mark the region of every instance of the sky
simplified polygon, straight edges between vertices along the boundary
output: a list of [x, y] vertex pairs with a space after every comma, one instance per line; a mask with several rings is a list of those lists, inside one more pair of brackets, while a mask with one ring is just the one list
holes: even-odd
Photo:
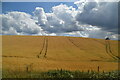
[[83, 0], [81, 3], [81, 1], [71, 2], [3, 2], [2, 5], [2, 14], [0, 14], [0, 19], [2, 19], [2, 30], [0, 30], [0, 34], [5, 35], [38, 35], [57, 36], [67, 36], [82, 37], [99, 38], [103, 39], [108, 36], [109, 37], [114, 40], [117, 40], [119, 36], [118, 33], [118, 3], [116, 2], [92, 2], [87, 2], [87, 0]]
[[76, 4], [75, 6], [73, 2], [3, 2], [2, 5], [3, 5], [2, 8], [2, 12], [5, 13], [12, 11], [16, 11], [25, 12], [30, 14], [33, 15], [33, 13], [32, 13], [36, 7], [40, 7], [44, 8], [45, 13], [46, 12], [50, 12], [52, 7], [55, 6], [60, 5], [62, 3], [63, 4], [67, 4], [68, 6], [72, 6], [76, 8], [77, 8]]

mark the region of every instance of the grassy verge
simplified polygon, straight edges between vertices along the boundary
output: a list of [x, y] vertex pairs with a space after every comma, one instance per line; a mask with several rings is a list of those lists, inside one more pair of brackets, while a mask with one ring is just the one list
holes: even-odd
[[120, 71], [116, 71], [106, 72], [101, 72], [89, 71], [88, 69], [88, 72], [78, 71], [72, 71], [64, 70], [60, 69], [62, 70], [50, 70], [46, 72], [38, 72], [30, 71], [32, 72], [20, 71], [22, 72], [16, 71], [3, 71], [2, 76], [4, 78], [86, 78], [93, 79], [108, 78], [106, 79], [119, 78], [120, 80], [120, 75], [119, 77], [120, 73]]

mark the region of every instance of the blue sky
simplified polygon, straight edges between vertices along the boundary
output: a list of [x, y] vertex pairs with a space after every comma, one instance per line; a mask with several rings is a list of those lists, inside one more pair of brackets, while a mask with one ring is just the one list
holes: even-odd
[[40, 7], [44, 8], [45, 13], [46, 12], [50, 12], [52, 7], [55, 6], [62, 4], [65, 4], [69, 6], [74, 6], [72, 7], [77, 8], [77, 6], [72, 2], [3, 2], [2, 5], [2, 12], [5, 13], [12, 11], [17, 11], [24, 12], [28, 13], [32, 15], [32, 13], [35, 9], [36, 7]]

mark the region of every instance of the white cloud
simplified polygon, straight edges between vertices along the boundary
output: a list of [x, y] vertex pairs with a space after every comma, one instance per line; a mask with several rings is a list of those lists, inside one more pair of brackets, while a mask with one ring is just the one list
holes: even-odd
[[13, 35], [19, 35], [19, 33], [17, 33], [17, 31], [12, 27], [10, 27], [8, 31], [3, 31], [3, 34], [7, 34], [10, 35], [8, 34]]
[[47, 21], [46, 13], [45, 13], [43, 8], [37, 7], [36, 8], [34, 12], [33, 12], [36, 17], [37, 15], [39, 25], [45, 25]]
[[28, 14], [27, 13], [14, 11], [15, 12], [9, 12], [6, 14], [2, 14], [4, 15], [0, 16], [1, 19], [2, 17], [2, 34], [9, 34], [14, 35], [12, 34], [19, 35], [23, 35], [36, 34], [40, 34], [41, 33], [42, 35], [43, 32], [40, 26], [39, 26], [35, 24], [35, 20], [34, 20], [31, 18], [32, 16]]
[[[74, 19], [76, 19], [75, 16], [77, 15], [78, 11], [74, 8], [72, 6], [68, 7], [68, 6], [64, 4], [60, 4], [60, 5], [52, 7], [52, 12], [50, 13], [45, 13], [43, 8], [37, 7], [34, 12], [33, 12], [36, 17], [37, 17], [38, 21], [38, 25], [40, 25], [42, 29], [48, 32], [49, 33], [63, 33], [68, 32], [79, 31], [83, 31], [84, 27], [83, 29], [80, 25], [76, 24], [79, 23]], [[43, 23], [44, 21], [44, 25]]]
[[84, 0], [85, 2], [78, 1], [78, 2], [74, 4], [77, 4], [79, 10], [80, 8], [78, 15], [77, 13], [76, 20], [80, 23], [88, 24], [90, 25], [97, 26], [103, 29], [103, 30], [110, 31], [116, 33], [117, 33], [118, 23], [118, 3], [116, 2], [101, 2], [103, 3], [99, 2], [87, 2], [87, 0]]

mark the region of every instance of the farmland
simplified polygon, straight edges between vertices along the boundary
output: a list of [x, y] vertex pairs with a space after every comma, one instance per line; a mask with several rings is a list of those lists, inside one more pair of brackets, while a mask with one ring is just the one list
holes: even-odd
[[3, 71], [39, 71], [41, 72], [50, 70], [61, 69], [73, 71], [78, 70], [82, 71], [86, 71], [90, 70], [97, 71], [99, 66], [99, 71], [101, 72], [105, 71], [105, 72], [109, 71], [113, 71], [118, 70], [118, 62], [119, 58], [118, 53], [118, 41], [115, 41], [111, 40], [108, 42], [102, 39], [85, 38], [77, 37], [72, 37], [54, 36], [2, 36], [2, 67]]

